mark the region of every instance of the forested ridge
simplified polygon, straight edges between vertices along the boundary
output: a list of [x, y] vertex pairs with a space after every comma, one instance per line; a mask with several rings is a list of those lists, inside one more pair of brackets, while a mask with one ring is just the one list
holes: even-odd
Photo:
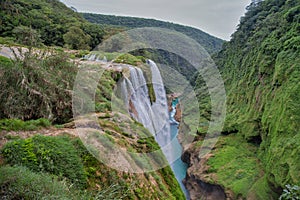
[[127, 29], [146, 27], [157, 27], [164, 28], [177, 31], [186, 35], [190, 37], [200, 44], [207, 52], [211, 54], [215, 53], [220, 50], [224, 41], [200, 30], [192, 27], [181, 25], [175, 23], [160, 21], [160, 20], [140, 18], [134, 17], [126, 17], [110, 15], [95, 14], [89, 13], [82, 13], [83, 17], [90, 22], [102, 25], [107, 25], [119, 27], [124, 27]]

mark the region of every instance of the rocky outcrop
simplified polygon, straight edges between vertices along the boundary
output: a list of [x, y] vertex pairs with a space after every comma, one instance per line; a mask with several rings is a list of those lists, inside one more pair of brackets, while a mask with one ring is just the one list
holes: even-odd
[[138, 117], [138, 113], [131, 99], [129, 101], [129, 112], [136, 120]]
[[172, 102], [177, 100], [179, 102], [176, 105], [176, 112], [174, 118], [177, 122], [181, 122], [182, 118], [182, 111], [180, 102], [178, 100], [178, 94], [170, 94], [168, 95], [167, 96], [168, 102], [168, 106], [169, 112], [171, 112], [173, 108], [172, 107]]
[[182, 115], [182, 111], [181, 108], [180, 103], [176, 105], [176, 112], [174, 118], [177, 122], [181, 122]]
[[187, 176], [185, 181], [184, 182], [186, 189], [189, 191], [190, 197], [191, 200], [201, 199], [210, 200], [221, 200], [226, 199], [226, 196], [221, 186], [209, 184], [202, 181], [199, 178], [192, 175], [193, 176]]
[[186, 150], [182, 156], [182, 160], [187, 163], [188, 163], [189, 167], [187, 171], [186, 177], [183, 182], [190, 195], [190, 199], [193, 200], [203, 199], [208, 200], [219, 200], [232, 199], [233, 195], [230, 191], [226, 191], [219, 185], [212, 184], [215, 182], [216, 178], [214, 174], [208, 174], [207, 172], [209, 168], [207, 164], [207, 160], [213, 155], [208, 153], [205, 157], [199, 158], [199, 150], [193, 147], [194, 146], [192, 143], [192, 147]]

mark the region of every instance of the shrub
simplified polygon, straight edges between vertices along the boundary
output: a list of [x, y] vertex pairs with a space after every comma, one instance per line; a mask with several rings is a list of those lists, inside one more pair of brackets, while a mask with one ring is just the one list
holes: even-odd
[[14, 43], [15, 38], [11, 37], [0, 37], [0, 44], [6, 44], [13, 45]]
[[4, 119], [0, 120], [0, 130], [15, 131], [19, 131], [21, 130], [26, 131], [30, 131], [39, 129], [41, 127], [49, 127], [51, 124], [52, 123], [48, 120], [43, 118], [39, 118], [41, 119], [35, 120], [24, 121], [17, 119]]
[[23, 199], [27, 200], [36, 199], [82, 199], [87, 199], [88, 195], [86, 194], [81, 194], [73, 188], [70, 188], [70, 185], [64, 181], [59, 181], [55, 178], [45, 173], [35, 173], [29, 170], [28, 168], [19, 166], [14, 167], [4, 166], [0, 168], [0, 196], [4, 199]]
[[114, 61], [116, 63], [123, 63], [136, 66], [142, 64], [145, 59], [143, 58], [142, 60], [142, 57], [136, 57], [130, 54], [121, 54], [121, 55], [117, 57]]
[[13, 62], [12, 64], [12, 60], [3, 56], [0, 56], [0, 62], [1, 66], [7, 67], [5, 66], [9, 67], [12, 66]]
[[15, 140], [8, 143], [4, 146], [1, 152], [6, 162], [12, 165], [18, 165], [25, 166], [32, 170], [36, 172], [47, 172], [56, 175], [60, 177], [64, 177], [68, 178], [71, 182], [75, 183], [78, 187], [82, 188], [86, 186], [86, 174], [85, 176], [83, 165], [80, 158], [77, 153], [69, 138], [65, 136], [52, 137], [46, 136], [37, 135], [31, 138]]
[[52, 121], [59, 123], [67, 122], [72, 116], [72, 104], [71, 106], [73, 84], [77, 72], [77, 68], [75, 64], [69, 61], [68, 55], [63, 53], [44, 51], [30, 48], [26, 51], [20, 48], [18, 49], [12, 49], [17, 57], [11, 62], [1, 58], [0, 73], [1, 78], [0, 81], [1, 88], [0, 93], [0, 118], [18, 118], [23, 120], [27, 120], [41, 118], [46, 118]]

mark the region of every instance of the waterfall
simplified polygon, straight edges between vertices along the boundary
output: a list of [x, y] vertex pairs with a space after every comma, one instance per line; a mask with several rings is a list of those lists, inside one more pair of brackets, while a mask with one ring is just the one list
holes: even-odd
[[172, 109], [170, 113], [170, 124], [179, 125], [179, 122], [176, 121], [174, 117], [175, 117], [176, 111], [176, 106], [172, 106]]
[[150, 67], [152, 74], [152, 82], [155, 94], [156, 100], [151, 104], [146, 81], [143, 73], [141, 69], [133, 66], [128, 66], [130, 73], [130, 78], [125, 77], [121, 85], [122, 96], [126, 106], [130, 114], [133, 118], [141, 123], [154, 135], [164, 135], [166, 138], [169, 134], [169, 118], [167, 101], [164, 87], [160, 73], [155, 63], [149, 60], [148, 63]]
[[104, 54], [104, 56], [100, 54], [93, 53], [83, 56], [83, 59], [90, 61], [103, 62], [107, 62], [107, 58]]
[[152, 75], [152, 82], [155, 94], [156, 100], [152, 103], [151, 110], [151, 115], [154, 126], [156, 133], [157, 137], [158, 136], [163, 134], [166, 138], [169, 134], [169, 130], [170, 128], [169, 121], [168, 106], [167, 102], [166, 93], [160, 72], [157, 66], [153, 61], [149, 60], [148, 59], [147, 63], [150, 67]]
[[141, 69], [135, 67], [129, 66], [130, 76], [129, 78], [125, 77], [123, 82], [121, 84], [122, 95], [124, 100], [125, 100], [125, 104], [131, 116], [132, 117], [136, 120], [143, 124], [153, 135], [156, 133], [154, 128], [151, 109], [151, 105], [148, 93], [148, 89], [146, 83], [143, 73]]
[[127, 66], [131, 75], [123, 79], [120, 85], [121, 91], [121, 96], [128, 111], [133, 118], [143, 124], [155, 137], [155, 139], [161, 148], [166, 158], [171, 165], [171, 167], [187, 199], [189, 199], [188, 193], [182, 183], [184, 177], [187, 169], [187, 165], [181, 161], [180, 157], [177, 156], [182, 154], [182, 148], [176, 137], [178, 133], [177, 128], [178, 123], [174, 118], [176, 111], [176, 105], [179, 103], [178, 100], [172, 103], [172, 110], [169, 114], [166, 93], [160, 72], [156, 64], [152, 61], [148, 59], [147, 63], [151, 70], [152, 75], [151, 78], [152, 83], [155, 94], [155, 101], [151, 103], [145, 78], [141, 69], [133, 66]]

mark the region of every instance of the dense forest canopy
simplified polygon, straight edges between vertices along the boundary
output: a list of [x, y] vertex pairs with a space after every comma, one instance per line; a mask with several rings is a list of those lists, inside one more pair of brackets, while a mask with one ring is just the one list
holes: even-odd
[[0, 37], [4, 38], [3, 41], [7, 41], [29, 45], [42, 46], [40, 45], [67, 47], [73, 49], [85, 49], [89, 50], [95, 48], [102, 40], [107, 38], [114, 34], [129, 28], [148, 27], [159, 27], [166, 28], [178, 31], [187, 35], [199, 42], [209, 53], [220, 51], [223, 41], [197, 29], [172, 23], [149, 19], [103, 15], [83, 13], [77, 13], [75, 9], [69, 8], [58, 0], [50, 1], [43, 0], [41, 1], [35, 0], [31, 1], [21, 0], [3, 0], [0, 4], [1, 9], [0, 14]]
[[190, 37], [204, 47], [207, 52], [211, 54], [216, 52], [220, 50], [224, 41], [220, 39], [210, 35], [198, 29], [194, 28], [173, 23], [161, 21], [153, 19], [149, 19], [132, 17], [124, 17], [111, 15], [107, 15], [87, 13], [82, 13], [83, 17], [90, 22], [103, 25], [110, 25], [120, 27], [132, 28], [151, 27], [156, 27], [165, 28], [177, 31], [186, 35]]
[[49, 1], [45, 0], [34, 0], [30, 1], [24, 0], [3, 0], [0, 4], [1, 9], [0, 12], [0, 36], [25, 45], [39, 45], [67, 47], [74, 49], [89, 49], [93, 48], [101, 42], [105, 34], [103, 27], [88, 22], [79, 14], [70, 9], [58, 0]]

